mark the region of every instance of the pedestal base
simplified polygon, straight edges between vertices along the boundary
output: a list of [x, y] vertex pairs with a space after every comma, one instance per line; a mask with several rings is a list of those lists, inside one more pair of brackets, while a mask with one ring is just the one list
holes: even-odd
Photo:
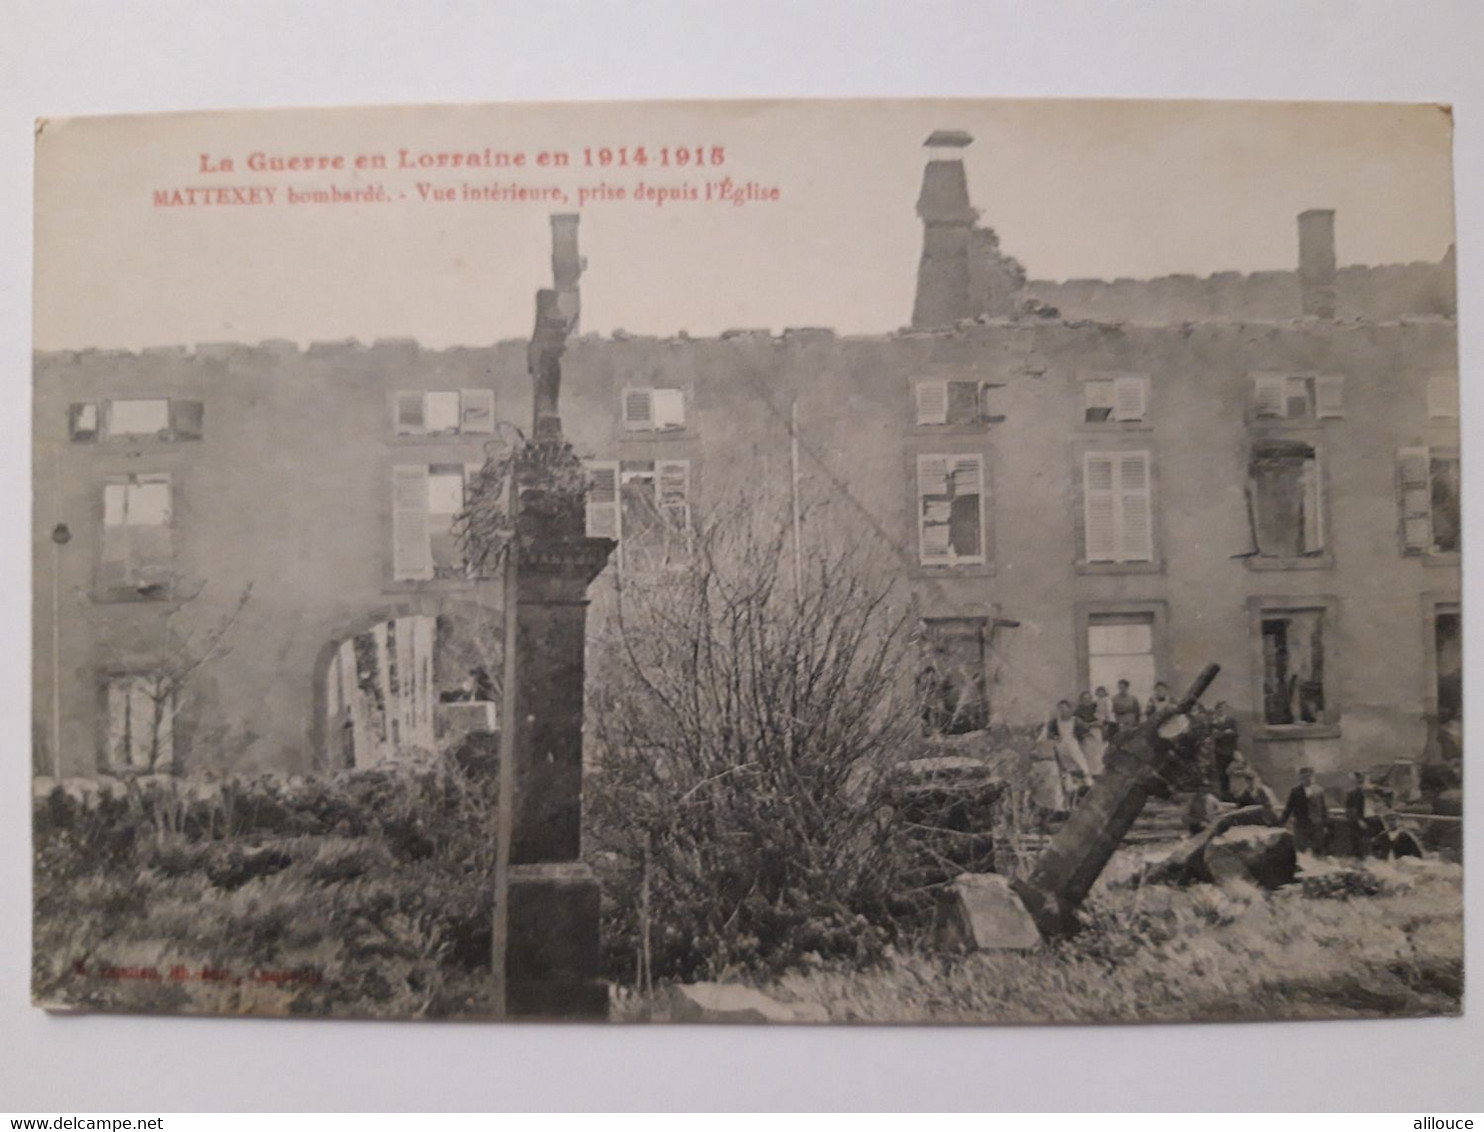
[[531, 1019], [606, 1020], [608, 1012], [608, 986], [598, 978], [600, 966], [599, 943], [600, 888], [589, 867], [580, 862], [522, 864], [512, 867], [509, 888], [510, 909], [506, 996], [508, 1017]]

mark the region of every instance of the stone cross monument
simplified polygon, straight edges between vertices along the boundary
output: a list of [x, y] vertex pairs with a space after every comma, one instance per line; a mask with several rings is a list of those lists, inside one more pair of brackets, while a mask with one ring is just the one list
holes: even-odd
[[528, 364], [534, 385], [533, 436], [516, 476], [522, 483], [516, 612], [515, 801], [509, 893], [509, 937], [506, 964], [507, 1013], [510, 1017], [601, 1018], [607, 1014], [607, 987], [599, 978], [599, 886], [589, 867], [580, 860], [585, 647], [588, 585], [602, 572], [615, 545], [612, 540], [585, 537], [583, 498], [553, 489], [553, 482], [581, 483], [581, 469], [563, 440], [559, 404], [562, 353], [577, 322], [577, 280], [584, 263], [576, 256], [577, 215], [552, 216], [554, 289], [539, 290]]

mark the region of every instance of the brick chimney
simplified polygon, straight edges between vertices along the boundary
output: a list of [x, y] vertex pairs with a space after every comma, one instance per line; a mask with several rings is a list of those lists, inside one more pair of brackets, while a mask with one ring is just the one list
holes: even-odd
[[580, 309], [579, 279], [586, 263], [578, 251], [579, 214], [553, 214], [550, 218], [552, 237], [552, 266], [553, 284], [560, 312], [570, 321], [569, 332], [576, 333]]
[[970, 205], [962, 152], [974, 140], [966, 131], [940, 130], [930, 135], [925, 144], [930, 151], [916, 208], [925, 228], [912, 321], [913, 328], [944, 327], [979, 314], [974, 308], [970, 262], [971, 236], [978, 214]]
[[1332, 320], [1336, 315], [1336, 260], [1333, 210], [1311, 209], [1298, 215], [1299, 251], [1299, 283], [1303, 316]]

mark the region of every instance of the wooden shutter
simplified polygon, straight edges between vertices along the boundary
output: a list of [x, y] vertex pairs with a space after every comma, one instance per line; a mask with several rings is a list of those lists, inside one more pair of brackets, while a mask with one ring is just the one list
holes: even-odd
[[1285, 418], [1287, 414], [1287, 380], [1283, 375], [1254, 375], [1253, 400], [1255, 415], [1264, 418]]
[[680, 428], [685, 425], [684, 393], [679, 389], [655, 389], [652, 393], [652, 409], [654, 426], [659, 429]]
[[202, 440], [204, 427], [204, 404], [198, 400], [172, 400], [170, 404], [170, 424], [173, 440]]
[[919, 381], [914, 387], [916, 406], [916, 418], [918, 426], [946, 424], [948, 411], [948, 387], [946, 381]]
[[587, 466], [587, 483], [585, 533], [587, 537], [619, 540], [621, 532], [619, 482], [619, 464], [615, 462], [590, 462]]
[[128, 586], [131, 575], [130, 529], [127, 524], [127, 516], [129, 484], [121, 482], [106, 484], [104, 488], [104, 515], [99, 584], [101, 589], [113, 589]]
[[1451, 371], [1436, 371], [1428, 374], [1427, 395], [1428, 416], [1432, 418], [1457, 418], [1459, 414], [1459, 400], [1458, 373]]
[[1342, 418], [1344, 414], [1344, 377], [1340, 375], [1322, 375], [1314, 378], [1315, 404], [1315, 416], [1320, 419], [1333, 418]]
[[106, 758], [111, 769], [124, 769], [131, 765], [130, 705], [131, 681], [127, 678], [116, 678], [109, 681], [106, 688], [107, 716]]
[[427, 465], [400, 465], [393, 468], [393, 577], [397, 580], [430, 580], [434, 573], [428, 515], [429, 493]]
[[949, 481], [949, 457], [924, 455], [917, 458], [917, 485], [919, 532], [919, 556], [921, 564], [928, 566], [950, 565], [952, 559], [950, 540], [952, 511]]
[[1407, 447], [1398, 451], [1398, 478], [1400, 490], [1404, 548], [1407, 554], [1426, 554], [1431, 552], [1433, 545], [1431, 500], [1430, 453], [1427, 447]]
[[395, 431], [397, 435], [423, 435], [426, 430], [426, 423], [423, 393], [403, 391], [395, 394]]
[[461, 415], [460, 430], [464, 433], [484, 434], [493, 432], [494, 416], [494, 395], [491, 389], [462, 389], [460, 393]]
[[1153, 555], [1152, 516], [1152, 489], [1148, 452], [1120, 453], [1116, 462], [1119, 557], [1121, 561], [1132, 562], [1152, 561]]
[[630, 388], [624, 390], [622, 397], [622, 420], [625, 428], [634, 429], [644, 429], [652, 427], [654, 418], [653, 409], [653, 390], [649, 388]]
[[1084, 457], [1083, 480], [1085, 544], [1087, 561], [1092, 562], [1117, 561], [1119, 537], [1115, 488], [1115, 455], [1108, 453], [1087, 453]]
[[1322, 491], [1322, 482], [1317, 457], [1305, 460], [1302, 466], [1301, 479], [1303, 494], [1303, 547], [1305, 553], [1317, 553], [1324, 549], [1324, 525]]
[[1149, 379], [1145, 376], [1121, 376], [1113, 379], [1113, 407], [1112, 418], [1116, 421], [1142, 421], [1147, 414]]
[[669, 526], [677, 530], [688, 530], [690, 518], [689, 502], [690, 480], [690, 465], [688, 460], [661, 460], [656, 462], [657, 503], [661, 514]]

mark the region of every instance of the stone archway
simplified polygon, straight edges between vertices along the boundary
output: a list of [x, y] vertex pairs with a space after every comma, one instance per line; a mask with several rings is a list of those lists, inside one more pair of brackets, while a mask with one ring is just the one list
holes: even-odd
[[314, 669], [314, 709], [311, 733], [317, 765], [328, 770], [369, 767], [396, 758], [429, 757], [473, 734], [498, 731], [503, 614], [500, 606], [436, 595], [413, 595], [409, 600], [375, 608], [339, 626], [320, 649]]

